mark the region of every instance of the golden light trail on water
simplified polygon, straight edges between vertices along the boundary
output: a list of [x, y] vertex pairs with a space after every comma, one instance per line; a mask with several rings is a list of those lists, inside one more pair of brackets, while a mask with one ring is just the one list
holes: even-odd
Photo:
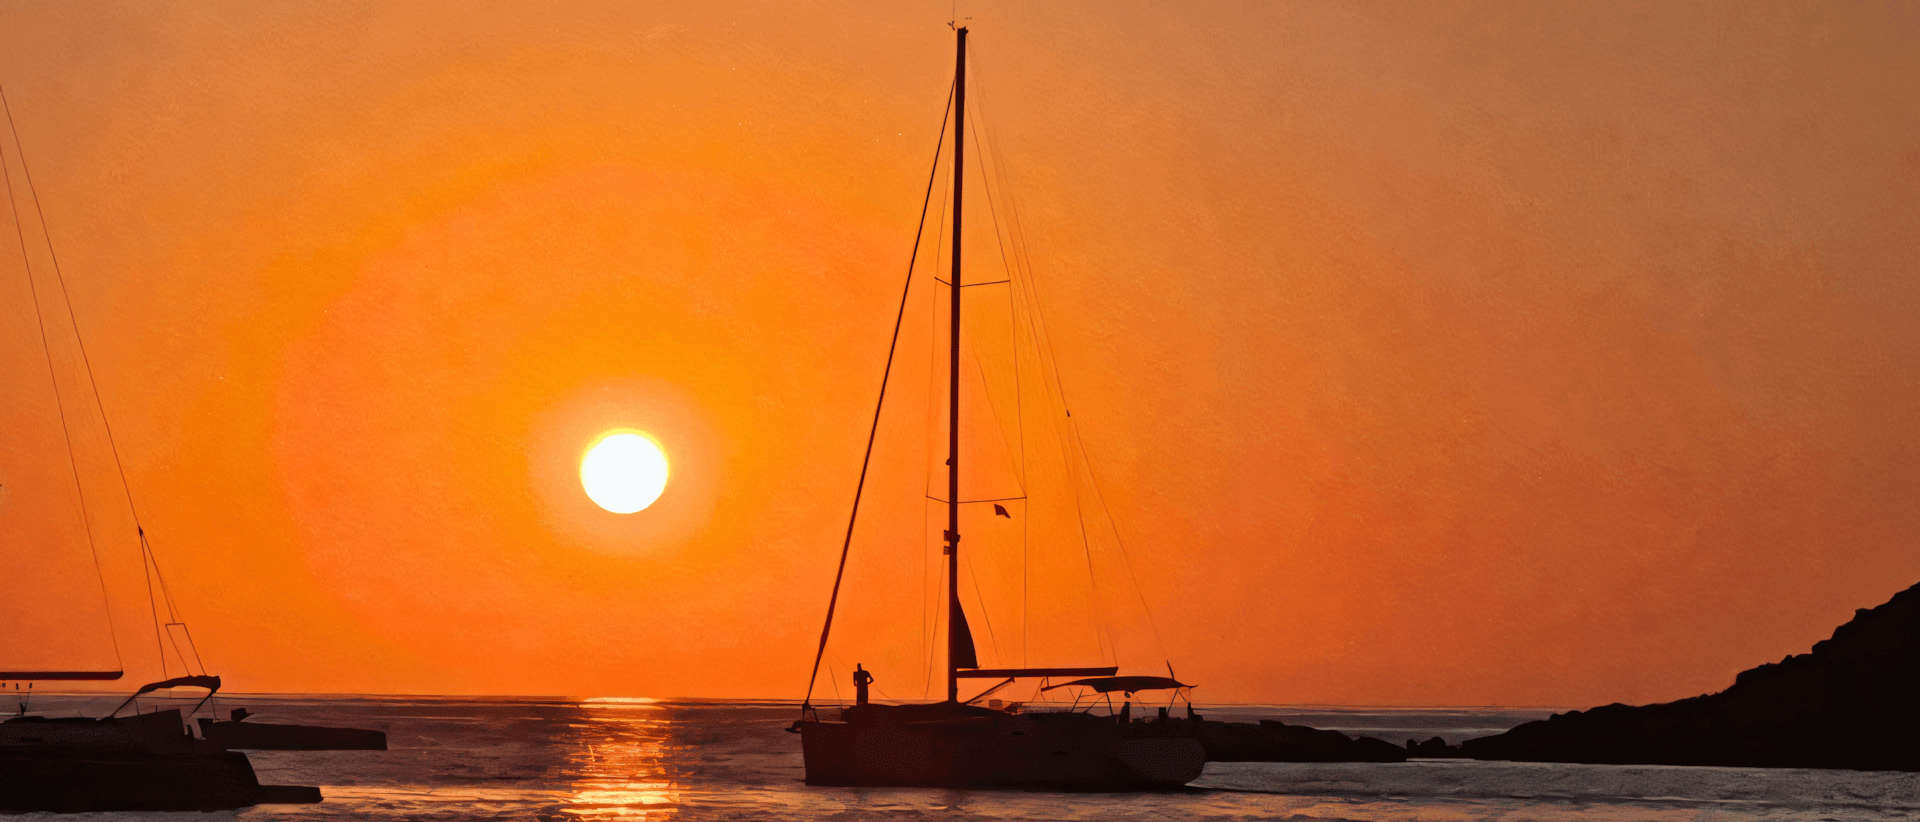
[[664, 491], [669, 475], [668, 459], [660, 445], [648, 435], [634, 431], [615, 431], [603, 435], [587, 449], [580, 466], [581, 483], [589, 498], [605, 510], [620, 514], [629, 514], [645, 509], [658, 499]]

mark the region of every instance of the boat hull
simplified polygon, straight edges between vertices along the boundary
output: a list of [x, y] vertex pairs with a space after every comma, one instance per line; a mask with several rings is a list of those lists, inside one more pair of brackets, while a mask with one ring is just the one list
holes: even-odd
[[318, 787], [260, 785], [246, 755], [234, 752], [161, 753], [43, 747], [0, 750], [0, 810], [75, 812], [100, 811], [178, 811], [230, 809], [269, 803], [312, 803], [322, 801]]
[[802, 721], [794, 727], [802, 736], [807, 784], [827, 786], [900, 786], [1010, 788], [1100, 791], [1176, 790], [1199, 776], [1206, 760], [1199, 740], [1185, 736], [1156, 735], [1146, 728], [1127, 728], [1110, 718], [1065, 714], [1007, 714], [928, 721]]
[[322, 797], [316, 787], [261, 785], [247, 757], [242, 753], [226, 751], [186, 733], [177, 709], [103, 719], [25, 716], [0, 722], [0, 812], [37, 811], [174, 811], [231, 809], [259, 804], [320, 802]]

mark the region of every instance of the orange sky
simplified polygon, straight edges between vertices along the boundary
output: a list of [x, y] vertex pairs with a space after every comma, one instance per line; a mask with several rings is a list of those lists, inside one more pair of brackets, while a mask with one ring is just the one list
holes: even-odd
[[[968, 519], [978, 634], [987, 662], [1048, 662], [1177, 668], [1204, 700], [1392, 704], [1586, 704], [1662, 700], [1725, 687], [1735, 671], [1806, 649], [1841, 621], [1920, 579], [1919, 470], [1920, 106], [1913, 6], [1726, 3], [1164, 4], [971, 3], [978, 94], [1005, 157], [1066, 392], [1138, 587], [1105, 536], [1085, 550], [1033, 512], [1030, 617], [1023, 627], [1011, 520]], [[817, 636], [952, 63], [946, 4], [425, 4], [266, 8], [245, 2], [13, 4], [0, 9], [0, 70], [142, 517], [207, 663], [235, 690], [799, 697]], [[17, 242], [6, 224], [0, 302], [0, 557], [9, 568], [0, 666], [111, 664], [114, 657], [78, 518]], [[920, 697], [926, 552], [918, 542], [932, 292], [917, 292], [903, 346], [900, 410], [884, 426], [872, 517], [857, 543], [832, 664], [869, 663], [887, 695]], [[159, 674], [133, 529], [71, 348], [53, 321], [54, 346], [129, 680]], [[574, 477], [580, 447], [618, 426], [648, 430], [668, 448], [676, 474], [659, 504], [626, 518], [592, 508]], [[969, 197], [971, 278], [1003, 277], [985, 211]], [[53, 271], [26, 199], [29, 258], [44, 297]], [[970, 461], [982, 489], [1010, 482], [991, 441]]]

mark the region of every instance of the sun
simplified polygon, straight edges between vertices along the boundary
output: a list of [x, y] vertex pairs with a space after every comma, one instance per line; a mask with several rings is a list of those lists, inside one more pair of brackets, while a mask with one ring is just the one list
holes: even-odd
[[652, 437], [636, 431], [615, 431], [604, 434], [588, 448], [580, 464], [581, 483], [588, 497], [606, 511], [621, 514], [630, 514], [647, 508], [661, 496], [668, 481], [669, 471], [666, 454]]

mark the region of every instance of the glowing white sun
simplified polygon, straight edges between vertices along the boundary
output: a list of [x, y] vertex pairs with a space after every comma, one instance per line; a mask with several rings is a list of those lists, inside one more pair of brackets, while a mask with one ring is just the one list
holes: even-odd
[[660, 497], [667, 483], [669, 473], [667, 457], [657, 442], [650, 437], [636, 432], [616, 432], [606, 434], [589, 447], [580, 464], [581, 483], [588, 497], [605, 510], [621, 514], [633, 513], [646, 508]]

